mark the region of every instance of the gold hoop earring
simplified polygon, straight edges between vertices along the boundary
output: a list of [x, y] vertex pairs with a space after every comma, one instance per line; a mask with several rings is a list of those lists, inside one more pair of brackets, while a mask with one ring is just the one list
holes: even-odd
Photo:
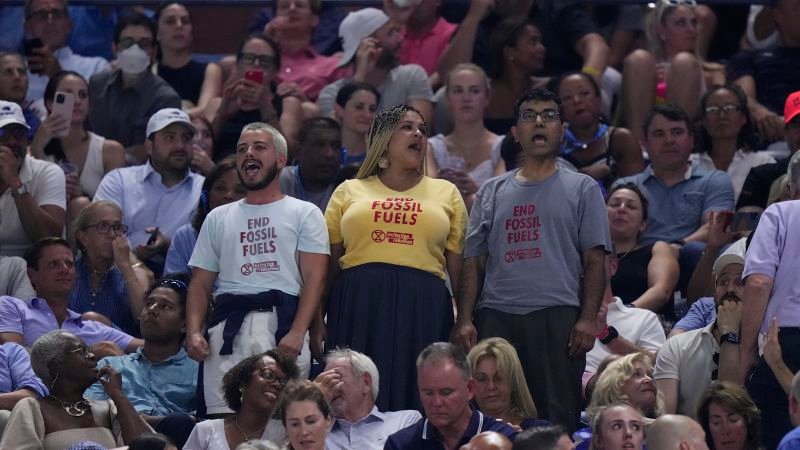
[[390, 164], [389, 160], [385, 157], [382, 156], [378, 161], [378, 167], [382, 169], [386, 169], [389, 168]]

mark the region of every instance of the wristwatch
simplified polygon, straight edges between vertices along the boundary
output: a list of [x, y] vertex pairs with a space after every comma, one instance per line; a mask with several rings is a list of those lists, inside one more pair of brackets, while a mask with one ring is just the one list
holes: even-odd
[[720, 336], [720, 344], [726, 342], [731, 344], [738, 345], [740, 344], [740, 337], [738, 333], [729, 332], [724, 334]]
[[29, 191], [27, 187], [24, 183], [21, 183], [19, 187], [16, 188], [10, 187], [12, 197], [15, 198], [29, 193]]
[[602, 344], [607, 345], [619, 336], [618, 331], [612, 326], [607, 326], [605, 331], [604, 336], [598, 338]]

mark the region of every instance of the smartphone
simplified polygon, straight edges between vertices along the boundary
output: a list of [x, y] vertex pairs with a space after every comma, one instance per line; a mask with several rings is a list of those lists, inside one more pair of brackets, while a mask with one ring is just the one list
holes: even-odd
[[156, 241], [158, 236], [159, 230], [157, 226], [151, 233], [149, 238], [145, 245], [149, 246], [155, 244]]
[[731, 231], [736, 232], [749, 232], [755, 230], [760, 219], [761, 213], [759, 212], [737, 212], [733, 218], [731, 226]]
[[[52, 114], [57, 114], [63, 117], [67, 118], [67, 123], [71, 123], [72, 116], [75, 98], [73, 93], [57, 91], [54, 96], [52, 108]], [[59, 130], [55, 130], [54, 136], [59, 137], [66, 137], [69, 133], [70, 127], [68, 126]]]
[[29, 56], [36, 55], [33, 50], [45, 46], [40, 38], [29, 38], [23, 40], [23, 47], [25, 56]]
[[244, 77], [246, 79], [257, 83], [263, 85], [264, 81], [264, 72], [260, 70], [249, 70], [245, 72]]

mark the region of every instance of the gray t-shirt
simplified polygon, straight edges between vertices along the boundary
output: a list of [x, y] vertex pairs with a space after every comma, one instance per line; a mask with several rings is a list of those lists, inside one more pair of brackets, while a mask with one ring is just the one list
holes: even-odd
[[512, 314], [524, 314], [554, 306], [580, 306], [579, 294], [582, 271], [582, 252], [600, 246], [610, 252], [611, 244], [606, 207], [598, 183], [588, 176], [559, 168], [552, 176], [542, 182], [524, 183], [515, 179], [518, 170], [514, 170], [486, 182], [477, 193], [471, 212], [464, 257], [487, 255], [486, 276], [478, 308], [489, 308]]
[[283, 193], [292, 197], [309, 202], [317, 206], [324, 214], [328, 203], [336, 186], [330, 184], [325, 190], [318, 192], [309, 192], [304, 189], [299, 179], [298, 172], [298, 166], [286, 166], [281, 171], [279, 178], [280, 188]]
[[[408, 64], [395, 67], [389, 73], [387, 80], [377, 88], [381, 95], [381, 99], [378, 106], [378, 110], [401, 104], [406, 104], [411, 100], [425, 100], [432, 101], [433, 93], [427, 81], [427, 74], [421, 66], [414, 64]], [[352, 80], [348, 78], [336, 81], [324, 87], [320, 93], [317, 102], [320, 109], [320, 115], [327, 117], [331, 115], [339, 89]]]

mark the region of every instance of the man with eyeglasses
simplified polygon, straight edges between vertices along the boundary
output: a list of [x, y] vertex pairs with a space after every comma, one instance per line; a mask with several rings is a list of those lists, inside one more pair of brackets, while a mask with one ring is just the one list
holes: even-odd
[[148, 157], [144, 142], [146, 138], [145, 131], [149, 118], [158, 111], [165, 108], [181, 108], [181, 98], [168, 83], [149, 70], [156, 53], [155, 24], [147, 17], [138, 13], [133, 13], [120, 19], [115, 28], [113, 48], [117, 58], [117, 68], [99, 73], [91, 77], [89, 84], [89, 98], [91, 105], [89, 113], [89, 120], [92, 130], [98, 134], [119, 142], [125, 147], [126, 161], [130, 164], [143, 164]]
[[28, 101], [34, 101], [42, 99], [49, 78], [63, 70], [75, 71], [83, 76], [87, 80], [93, 75], [107, 69], [109, 65], [105, 59], [100, 57], [88, 57], [75, 54], [67, 44], [67, 39], [72, 29], [72, 21], [69, 15], [67, 0], [26, 0], [25, 5], [25, 20], [24, 27], [27, 37], [41, 40], [42, 46], [33, 48], [26, 55], [28, 66], [30, 84], [27, 95]]
[[28, 139], [27, 135], [28, 127], [19, 104], [0, 100], [0, 256], [22, 256], [28, 246], [39, 239], [49, 236], [61, 236], [64, 227], [66, 201], [64, 172], [55, 164], [36, 159], [27, 154]]
[[740, 332], [740, 324], [742, 317], [742, 300], [744, 293], [744, 285], [742, 279], [744, 264], [743, 246], [732, 246], [715, 261], [713, 268], [715, 289], [714, 296], [717, 318], [707, 326], [671, 337], [659, 350], [656, 359], [653, 377], [659, 392], [663, 395], [665, 412], [671, 414], [675, 413], [695, 417], [698, 400], [709, 385], [714, 381], [735, 381], [738, 375]]
[[556, 161], [565, 126], [561, 120], [559, 98], [549, 90], [536, 89], [526, 93], [515, 105], [516, 124], [510, 131], [523, 150], [524, 160], [520, 168], [490, 180], [477, 192], [471, 213], [465, 248], [456, 324], [451, 338], [465, 348], [473, 346], [478, 338], [503, 337], [517, 348], [529, 387], [540, 414], [572, 431], [576, 429], [582, 404], [581, 382], [585, 365], [585, 355], [594, 345], [595, 320], [605, 289], [605, 254], [611, 250], [608, 216], [599, 186], [592, 178], [557, 166]]

